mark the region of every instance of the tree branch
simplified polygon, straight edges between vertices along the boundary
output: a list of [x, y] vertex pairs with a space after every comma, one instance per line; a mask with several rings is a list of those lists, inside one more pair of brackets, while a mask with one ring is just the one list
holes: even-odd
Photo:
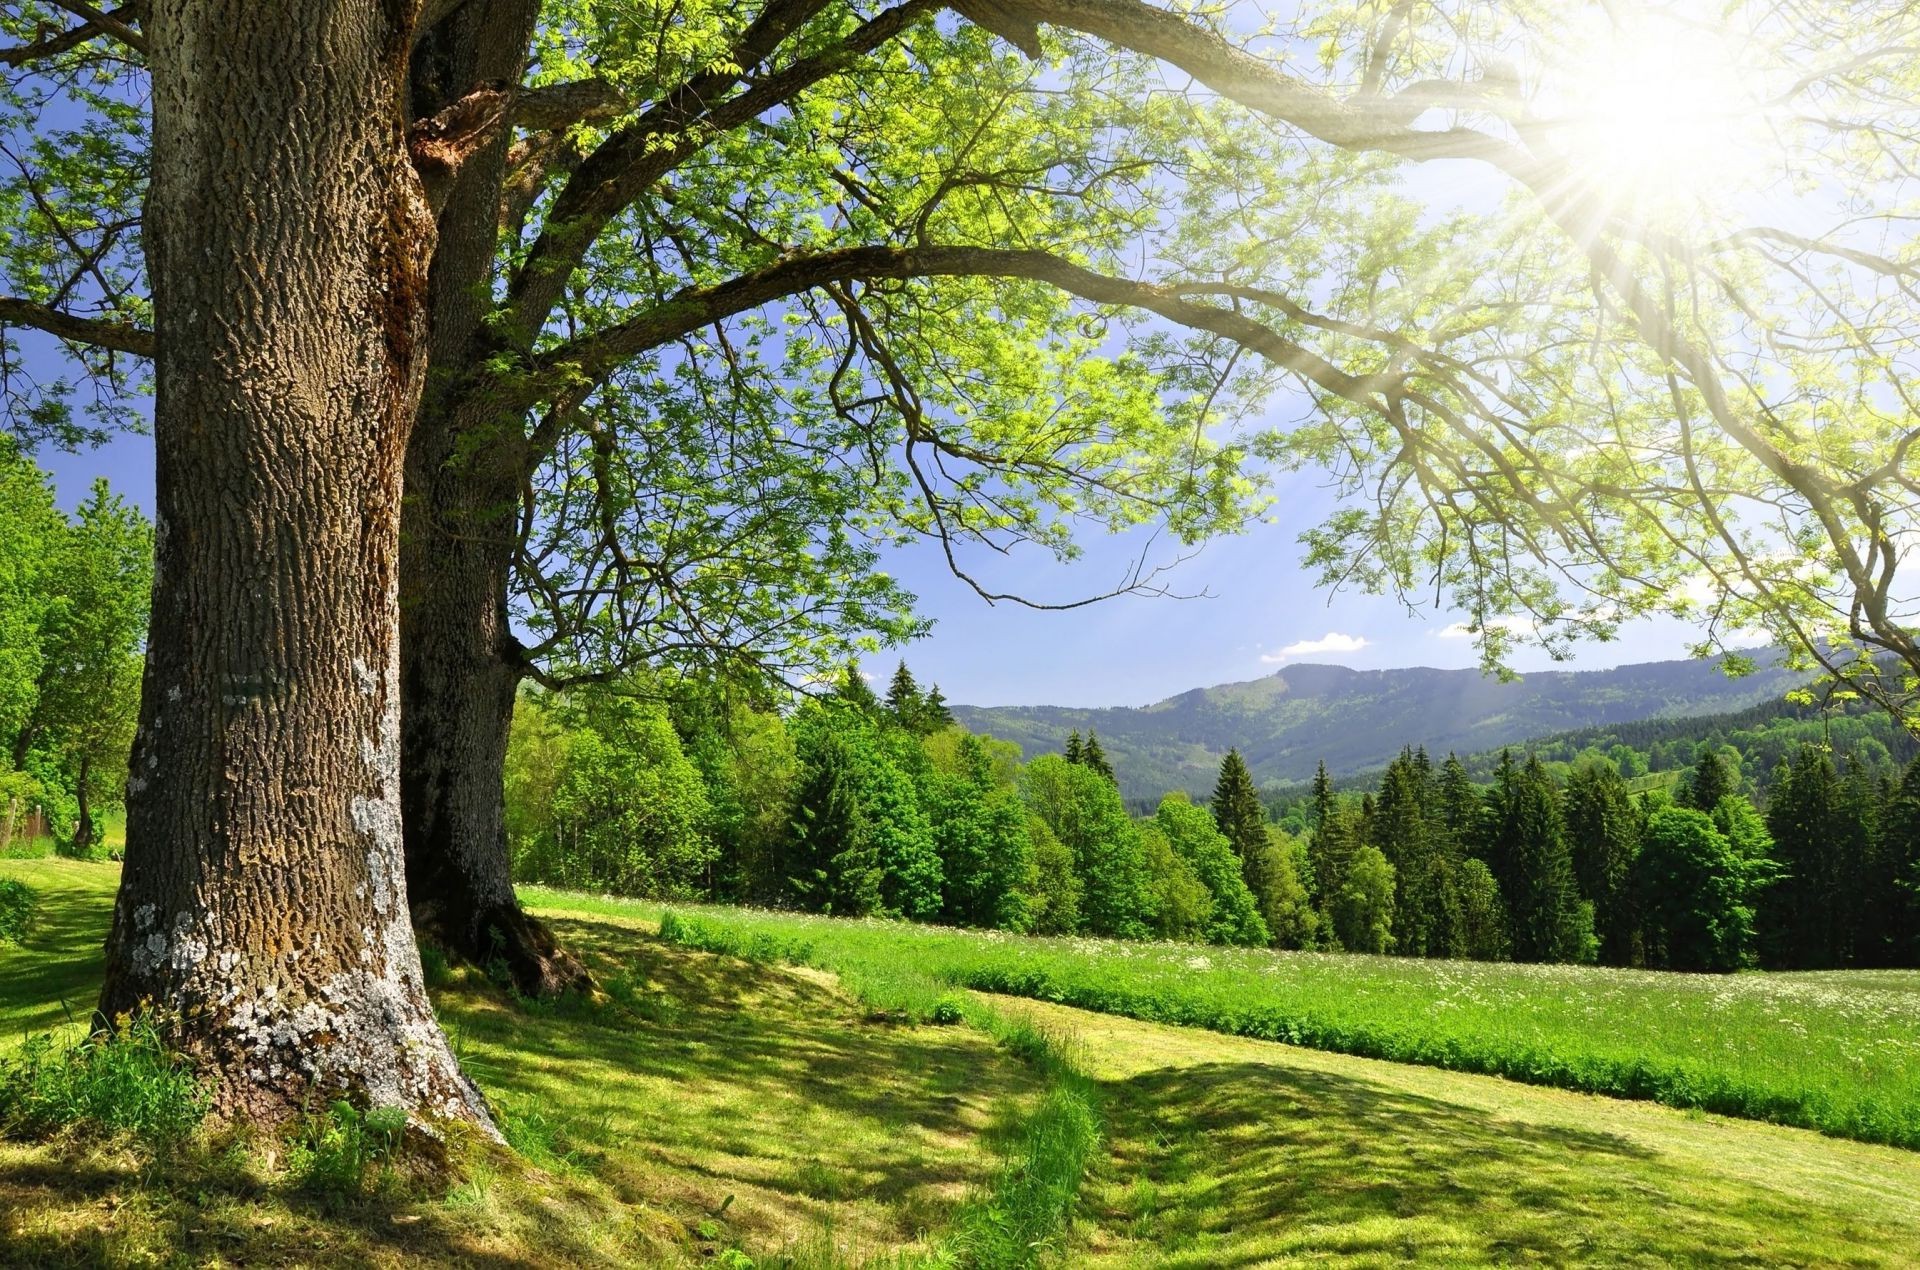
[[77, 316], [30, 301], [12, 297], [0, 296], [0, 327], [12, 326], [34, 329], [74, 342], [150, 358], [155, 354], [154, 336], [151, 331], [126, 323]]

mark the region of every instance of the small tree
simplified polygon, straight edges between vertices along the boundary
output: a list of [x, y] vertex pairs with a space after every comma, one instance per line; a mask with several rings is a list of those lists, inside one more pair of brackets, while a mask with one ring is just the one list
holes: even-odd
[[1643, 904], [1648, 963], [1675, 970], [1727, 972], [1751, 964], [1753, 948], [1753, 910], [1750, 903], [1758, 866], [1737, 853], [1709, 816], [1692, 808], [1669, 807], [1657, 811], [1649, 818], [1635, 867]]
[[1263, 946], [1270, 941], [1269, 927], [1262, 914], [1260, 901], [1245, 883], [1240, 861], [1206, 809], [1195, 806], [1184, 793], [1170, 793], [1161, 801], [1153, 823], [1210, 896], [1201, 934], [1209, 943]]
[[1334, 929], [1342, 947], [1349, 951], [1376, 954], [1386, 953], [1392, 946], [1395, 880], [1393, 867], [1378, 849], [1363, 845], [1355, 851], [1332, 907]]
[[1460, 864], [1457, 879], [1457, 890], [1460, 908], [1461, 956], [1475, 960], [1492, 961], [1506, 960], [1510, 951], [1507, 913], [1495, 878], [1484, 862], [1477, 859], [1467, 859]]

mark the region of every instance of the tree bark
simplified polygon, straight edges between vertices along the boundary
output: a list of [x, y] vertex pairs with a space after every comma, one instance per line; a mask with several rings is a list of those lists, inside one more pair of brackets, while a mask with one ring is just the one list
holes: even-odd
[[128, 793], [128, 849], [108, 943], [103, 1015], [150, 1010], [212, 1080], [221, 1112], [276, 1120], [340, 1096], [492, 1128], [483, 1100], [460, 1070], [432, 1014], [409, 921], [400, 829], [397, 567], [402, 455], [421, 391], [432, 214], [409, 154], [405, 94], [412, 0], [155, 0], [148, 19], [154, 126], [146, 229], [156, 330], [156, 561], [151, 632]]
[[[586, 972], [518, 902], [512, 890], [504, 814], [504, 761], [515, 696], [524, 669], [506, 612], [525, 446], [522, 416], [462, 395], [462, 372], [497, 351], [482, 320], [489, 309], [507, 152], [505, 130], [464, 165], [440, 215], [440, 235], [430, 274], [431, 376], [407, 449], [401, 560], [401, 783], [407, 879], [417, 931], [474, 964], [503, 963], [519, 991], [543, 997], [588, 984]], [[538, 9], [537, 0], [471, 0], [423, 36], [413, 57], [411, 87], [414, 114], [431, 116], [480, 82], [519, 82]]]
[[74, 855], [84, 859], [91, 854], [96, 835], [96, 828], [91, 810], [90, 787], [91, 782], [90, 757], [82, 755], [76, 779], [77, 818], [73, 841]]

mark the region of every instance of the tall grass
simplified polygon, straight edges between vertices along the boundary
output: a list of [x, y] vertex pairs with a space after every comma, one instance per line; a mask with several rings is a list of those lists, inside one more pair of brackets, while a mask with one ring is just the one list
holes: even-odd
[[702, 906], [675, 908], [662, 930], [681, 943], [811, 964], [847, 975], [917, 973], [939, 985], [1022, 996], [1153, 1021], [1203, 1028], [1338, 1052], [1500, 1076], [1527, 1082], [1811, 1128], [1837, 1136], [1920, 1149], [1920, 973], [1703, 976], [1579, 967], [1488, 964], [1071, 939], [1052, 939]]

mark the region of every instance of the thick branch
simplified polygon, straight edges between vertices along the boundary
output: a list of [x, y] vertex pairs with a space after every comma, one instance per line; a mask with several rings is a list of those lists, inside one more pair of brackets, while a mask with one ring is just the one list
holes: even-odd
[[1094, 303], [1145, 309], [1180, 325], [1228, 338], [1343, 399], [1374, 409], [1395, 379], [1352, 376], [1260, 322], [1237, 312], [1184, 299], [1174, 288], [1101, 274], [1044, 251], [966, 247], [902, 247], [866, 246], [791, 258], [713, 286], [691, 289], [607, 329], [561, 346], [536, 360], [533, 373], [519, 382], [506, 405], [524, 409], [581, 378], [596, 379], [618, 363], [700, 328], [782, 298], [830, 283], [936, 277], [1008, 277], [1042, 282]]
[[76, 316], [28, 300], [0, 296], [0, 327], [11, 326], [35, 329], [69, 341], [146, 357], [154, 356], [154, 337], [151, 331], [126, 323]]

